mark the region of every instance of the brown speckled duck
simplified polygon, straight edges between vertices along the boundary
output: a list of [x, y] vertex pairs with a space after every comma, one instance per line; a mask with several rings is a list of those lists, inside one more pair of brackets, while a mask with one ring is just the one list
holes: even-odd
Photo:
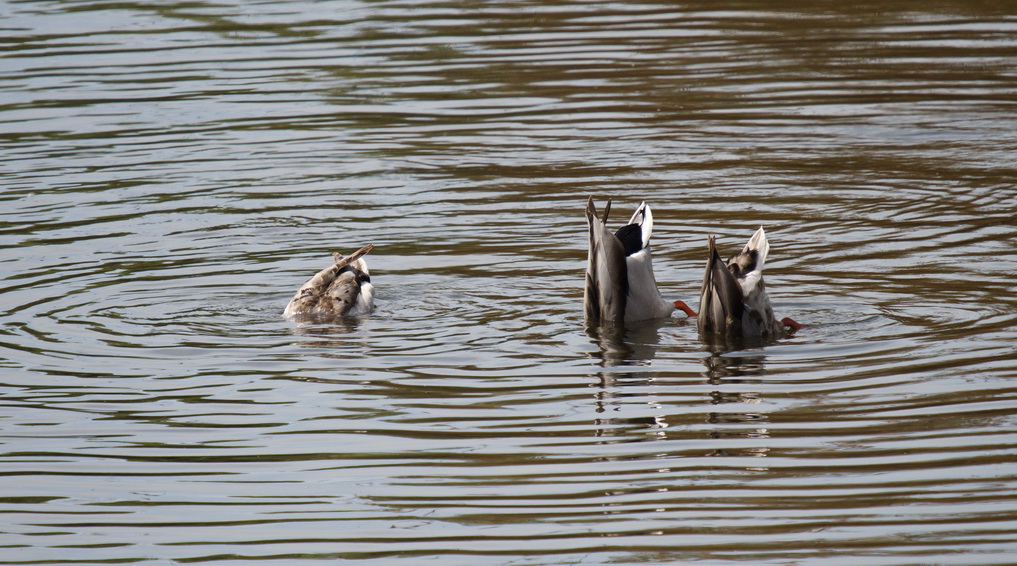
[[708, 238], [709, 255], [703, 282], [697, 327], [701, 333], [707, 334], [748, 337], [779, 337], [785, 335], [785, 329], [798, 330], [802, 325], [789, 318], [776, 320], [762, 277], [762, 271], [768, 254], [769, 246], [762, 226], [750, 239], [742, 251], [734, 255], [725, 263], [718, 254], [714, 235]]
[[286, 307], [283, 316], [288, 317], [308, 316], [313, 318], [322, 317], [365, 314], [373, 309], [374, 288], [372, 284], [366, 262], [362, 257], [374, 248], [372, 244], [368, 244], [345, 258], [339, 253], [333, 253], [334, 264], [322, 270], [301, 286]]

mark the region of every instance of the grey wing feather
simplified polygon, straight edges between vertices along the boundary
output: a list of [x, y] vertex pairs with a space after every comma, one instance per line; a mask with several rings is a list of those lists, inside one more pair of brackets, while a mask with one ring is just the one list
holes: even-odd
[[589, 250], [584, 299], [584, 311], [588, 321], [623, 321], [625, 317], [627, 271], [625, 250], [619, 239], [607, 229], [605, 225], [610, 207], [610, 200], [607, 204], [603, 220], [597, 217], [592, 195], [588, 200], [586, 214], [589, 227]]
[[718, 254], [714, 236], [708, 238], [709, 257], [704, 276], [700, 305], [700, 310], [697, 325], [700, 332], [709, 333], [740, 334], [744, 307], [743, 292], [738, 282]]

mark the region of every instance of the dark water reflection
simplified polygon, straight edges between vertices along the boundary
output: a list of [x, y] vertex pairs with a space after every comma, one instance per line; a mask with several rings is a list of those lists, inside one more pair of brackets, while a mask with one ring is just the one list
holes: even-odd
[[661, 330], [674, 323], [663, 319], [646, 321], [627, 325], [615, 324], [586, 324], [586, 333], [598, 349], [599, 364], [606, 367], [624, 365], [640, 365], [649, 366], [656, 355], [657, 347], [661, 341]]
[[[874, 4], [648, 2], [518, 3], [326, 2], [170, 3], [22, 2], [0, 5], [0, 202], [0, 564], [359, 561], [452, 564], [752, 563], [1007, 564], [1017, 552], [1015, 334], [1017, 90], [1016, 11], [999, 2], [894, 2]], [[795, 335], [765, 344], [710, 344], [685, 317], [620, 328], [586, 328], [581, 313], [586, 197], [592, 194], [629, 208], [646, 198], [655, 209], [654, 262], [663, 295], [696, 304], [709, 233], [731, 248], [764, 224], [772, 242], [766, 281], [777, 312], [808, 325]], [[331, 254], [370, 242], [378, 309], [370, 316], [324, 324], [281, 320], [286, 300]]]

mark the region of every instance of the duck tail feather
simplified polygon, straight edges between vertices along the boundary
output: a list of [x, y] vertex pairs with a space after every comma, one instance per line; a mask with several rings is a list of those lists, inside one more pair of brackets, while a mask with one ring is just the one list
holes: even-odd
[[[592, 195], [588, 201], [586, 212], [589, 231], [589, 247], [584, 296], [584, 311], [588, 320], [624, 321], [627, 278], [626, 253], [621, 243], [613, 234], [608, 231], [603, 221], [597, 217]], [[605, 219], [610, 208], [610, 200], [604, 214]]]
[[708, 261], [704, 275], [699, 316], [697, 323], [699, 330], [703, 332], [737, 332], [740, 324], [744, 307], [742, 288], [718, 254], [714, 235], [708, 237]]

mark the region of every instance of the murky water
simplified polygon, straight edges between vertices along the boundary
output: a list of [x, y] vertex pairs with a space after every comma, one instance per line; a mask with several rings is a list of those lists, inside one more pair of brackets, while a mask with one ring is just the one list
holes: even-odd
[[[1017, 264], [1017, 10], [994, 2], [886, 2], [838, 7], [811, 3], [527, 2], [33, 2], [0, 3], [0, 286], [0, 564], [231, 562], [506, 564], [765, 563], [1012, 564], [1017, 551]], [[763, 224], [772, 240], [766, 281], [779, 316], [793, 316], [808, 328], [774, 344], [726, 351], [703, 344], [685, 317], [613, 330], [585, 328], [582, 318], [586, 196], [616, 199], [615, 226], [644, 198], [654, 205], [654, 263], [664, 296], [697, 304], [708, 233], [732, 251]], [[298, 325], [279, 317], [294, 290], [336, 252], [366, 245], [378, 296], [374, 315], [330, 325]]]

